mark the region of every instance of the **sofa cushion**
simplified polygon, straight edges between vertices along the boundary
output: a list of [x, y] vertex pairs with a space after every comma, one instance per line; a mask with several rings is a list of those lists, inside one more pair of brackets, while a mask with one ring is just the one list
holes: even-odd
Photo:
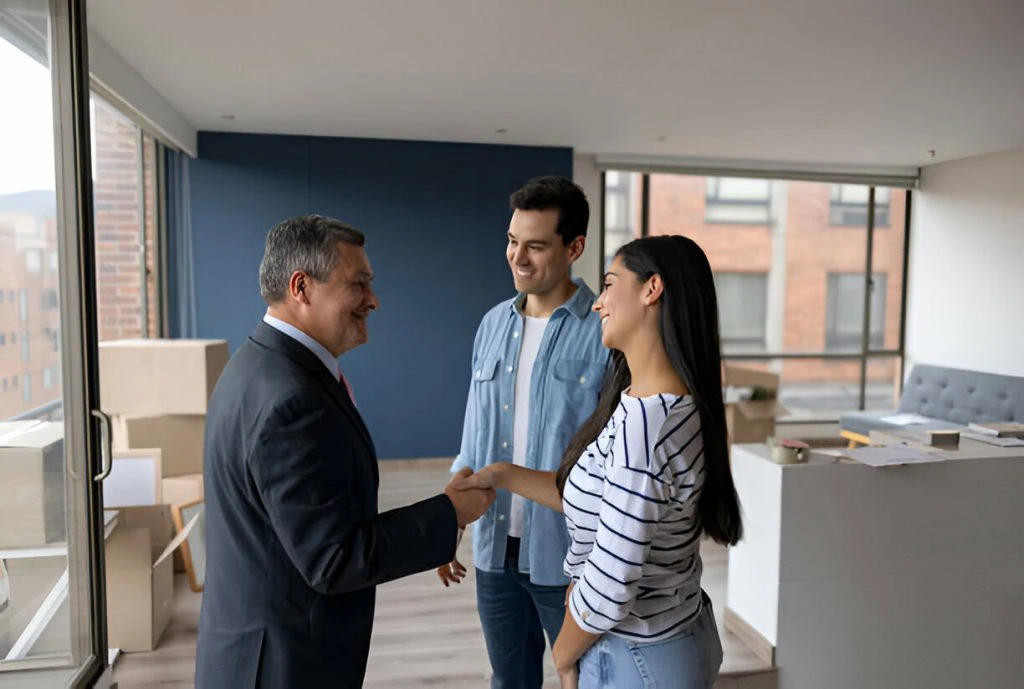
[[916, 365], [905, 382], [898, 411], [919, 414], [926, 417], [953, 422], [961, 425], [981, 421], [1024, 421], [1024, 378], [1006, 376], [927, 365]]

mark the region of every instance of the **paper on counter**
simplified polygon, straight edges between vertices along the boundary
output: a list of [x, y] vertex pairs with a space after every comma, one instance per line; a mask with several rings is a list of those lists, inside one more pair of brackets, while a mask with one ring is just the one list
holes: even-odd
[[881, 418], [881, 420], [887, 423], [899, 426], [905, 426], [932, 422], [933, 419], [912, 413], [903, 413]]

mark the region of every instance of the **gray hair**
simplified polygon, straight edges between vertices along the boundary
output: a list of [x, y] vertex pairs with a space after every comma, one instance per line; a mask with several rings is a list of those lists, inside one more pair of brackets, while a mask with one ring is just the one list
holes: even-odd
[[336, 245], [341, 242], [361, 247], [365, 245], [365, 237], [361, 232], [335, 219], [319, 215], [304, 215], [286, 219], [270, 229], [266, 238], [264, 255], [259, 268], [259, 282], [261, 296], [268, 305], [276, 304], [285, 298], [291, 276], [295, 271], [302, 271], [318, 282], [326, 281], [336, 265], [339, 257]]

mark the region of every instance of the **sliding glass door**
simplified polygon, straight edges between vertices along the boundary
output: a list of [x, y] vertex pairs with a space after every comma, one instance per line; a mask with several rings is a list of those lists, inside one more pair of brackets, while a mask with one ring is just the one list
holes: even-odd
[[103, 554], [103, 536], [114, 524], [102, 511], [99, 487], [108, 447], [109, 429], [98, 409], [95, 284], [89, 130], [89, 98], [84, 3], [70, 0], [0, 0], [0, 157], [0, 687], [91, 686], [107, 666]]

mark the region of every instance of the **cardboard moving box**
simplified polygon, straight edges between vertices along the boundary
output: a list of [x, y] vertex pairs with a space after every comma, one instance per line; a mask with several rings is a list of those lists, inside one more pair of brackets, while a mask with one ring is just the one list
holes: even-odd
[[41, 421], [0, 422], [0, 548], [36, 547], [65, 540], [66, 536], [65, 507], [65, 477], [63, 431], [63, 423]]
[[203, 468], [203, 447], [205, 415], [161, 415], [156, 416], [118, 416], [113, 418], [113, 445], [115, 449], [159, 448], [161, 452], [161, 469], [163, 478], [201, 473]]
[[776, 418], [789, 412], [777, 401], [780, 377], [772, 372], [724, 364], [724, 385], [739, 388], [752, 388], [761, 398], [728, 403], [725, 405], [729, 436], [731, 444], [760, 443], [774, 435]]
[[205, 414], [210, 395], [229, 358], [228, 343], [224, 340], [197, 340], [146, 339], [142, 340], [120, 340], [99, 342], [101, 408], [109, 414], [120, 415]]
[[106, 543], [106, 571], [108, 646], [127, 652], [149, 651], [156, 648], [170, 618], [173, 599], [173, 576], [171, 555], [187, 537], [194, 523], [189, 523], [176, 537], [169, 505], [150, 506], [119, 509], [118, 525]]

